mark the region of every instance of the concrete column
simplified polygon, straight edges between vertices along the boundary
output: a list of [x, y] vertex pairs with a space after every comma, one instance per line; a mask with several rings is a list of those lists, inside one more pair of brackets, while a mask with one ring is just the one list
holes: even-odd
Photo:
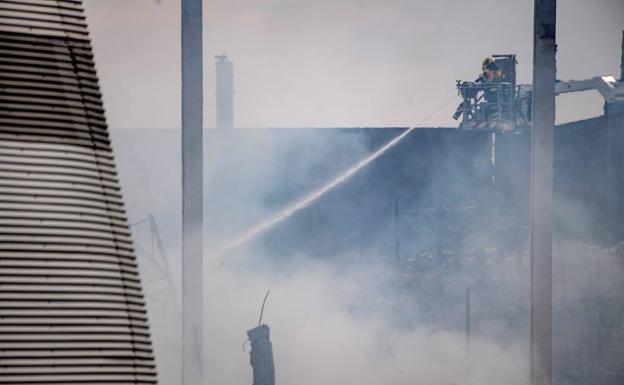
[[202, 60], [202, 0], [181, 0], [181, 29], [182, 131], [182, 289], [182, 371], [182, 385], [204, 385], [203, 364], [203, 146], [203, 83]]
[[251, 344], [250, 362], [253, 370], [253, 385], [275, 385], [275, 370], [272, 345], [270, 339], [270, 330], [268, 326], [263, 324], [255, 328], [248, 331], [247, 334]]
[[555, 60], [556, 46], [556, 0], [535, 0], [534, 29], [533, 108], [533, 122], [531, 136], [531, 232], [531, 384], [536, 385], [552, 385], [552, 250], [553, 228], [553, 161], [555, 106], [555, 90], [556, 68]]

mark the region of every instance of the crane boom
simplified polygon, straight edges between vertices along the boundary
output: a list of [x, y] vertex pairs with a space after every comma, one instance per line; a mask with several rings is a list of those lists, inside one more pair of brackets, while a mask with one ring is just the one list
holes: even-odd
[[565, 93], [586, 91], [589, 90], [597, 90], [603, 97], [606, 103], [613, 103], [617, 101], [624, 101], [624, 83], [620, 83], [612, 76], [598, 76], [590, 79], [563, 81], [557, 81], [555, 85], [555, 94], [559, 95]]

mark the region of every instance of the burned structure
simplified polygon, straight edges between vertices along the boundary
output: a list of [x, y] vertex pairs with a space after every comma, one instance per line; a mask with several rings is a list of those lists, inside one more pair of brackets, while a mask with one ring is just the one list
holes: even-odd
[[[294, 255], [328, 258], [356, 255], [359, 262], [371, 257], [384, 258], [399, 271], [392, 279], [397, 305], [391, 312], [401, 326], [422, 325], [464, 332], [465, 288], [471, 288], [471, 337], [476, 339], [486, 335], [503, 342], [516, 338], [527, 339], [529, 319], [528, 276], [530, 149], [529, 133], [496, 133], [493, 147], [492, 133], [431, 127], [413, 130], [402, 143], [321, 200], [251, 242], [249, 247], [272, 258], [257, 258], [265, 266], [287, 269]], [[621, 340], [624, 290], [596, 290], [602, 285], [615, 288], [624, 266], [622, 247], [624, 217], [620, 211], [610, 209], [610, 196], [624, 194], [621, 170], [605, 149], [612, 145], [616, 155], [623, 141], [609, 142], [608, 121], [621, 133], [624, 121], [614, 114], [558, 125], [555, 129], [554, 173], [555, 215], [553, 350], [554, 379], [556, 384], [581, 385], [599, 377], [602, 384], [621, 384], [624, 346]], [[405, 130], [399, 127], [357, 128], [237, 129], [225, 132], [208, 131], [205, 151], [209, 158], [206, 171], [206, 188], [212, 198], [205, 208], [212, 221], [205, 226], [208, 242], [217, 243], [247, 229], [243, 226], [229, 230], [225, 224], [254, 222], [314, 189]], [[115, 131], [118, 158], [127, 176], [149, 175], [149, 159], [133, 150], [140, 145], [152, 153], [169, 153], [175, 145], [175, 131]], [[380, 294], [372, 292], [357, 306], [374, 311]], [[128, 186], [127, 194], [140, 197], [141, 186]], [[165, 181], [166, 190], [174, 194], [175, 181]], [[167, 207], [154, 207], [155, 213], [167, 213]], [[258, 179], [271, 181], [259, 186]]]
[[253, 372], [253, 385], [275, 385], [275, 373], [272, 344], [270, 340], [270, 329], [267, 324], [262, 324], [248, 331], [247, 334], [251, 345], [250, 360]]
[[107, 128], [89, 36], [81, 0], [1, 0], [0, 8], [0, 383], [15, 384], [156, 384], [156, 374], [145, 304]]

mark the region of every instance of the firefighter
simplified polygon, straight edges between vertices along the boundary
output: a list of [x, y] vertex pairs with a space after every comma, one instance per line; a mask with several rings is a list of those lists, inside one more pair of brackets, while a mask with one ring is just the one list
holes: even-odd
[[486, 57], [482, 62], [482, 73], [476, 83], [481, 83], [487, 85], [492, 85], [492, 87], [487, 87], [483, 90], [485, 103], [484, 107], [486, 116], [488, 120], [497, 119], [500, 111], [498, 111], [499, 87], [495, 84], [502, 82], [504, 74], [496, 62], [492, 57]]
[[486, 57], [482, 62], [482, 74], [477, 81], [478, 83], [483, 82], [489, 82], [500, 81], [504, 78], [504, 74], [496, 62], [492, 57]]
[[[475, 83], [486, 83], [484, 84], [499, 82], [504, 78], [504, 74], [496, 62], [493, 57], [485, 57], [482, 62], [482, 72], [475, 81]], [[495, 90], [486, 89], [484, 92], [484, 97], [487, 102], [496, 103], [497, 97]], [[456, 120], [463, 114], [464, 102], [460, 103], [452, 117]], [[470, 95], [470, 97], [477, 96], [475, 95]]]

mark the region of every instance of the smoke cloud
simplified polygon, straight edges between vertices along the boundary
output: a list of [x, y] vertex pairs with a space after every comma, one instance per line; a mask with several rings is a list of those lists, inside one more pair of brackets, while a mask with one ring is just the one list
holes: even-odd
[[[525, 231], [507, 216], [499, 217], [480, 211], [485, 199], [499, 199], [484, 192], [491, 178], [489, 135], [465, 136], [438, 130], [413, 131], [407, 139], [322, 198], [255, 239], [219, 256], [209, 252], [327, 182], [405, 129], [347, 130], [296, 130], [240, 130], [207, 137], [206, 194], [207, 240], [205, 262], [206, 373], [211, 382], [226, 384], [251, 384], [249, 357], [243, 346], [246, 331], [256, 325], [263, 293], [271, 289], [263, 321], [271, 326], [278, 382], [308, 385], [347, 383], [378, 384], [528, 384], [529, 267]], [[114, 131], [113, 139], [130, 218], [136, 221], [154, 212], [174, 277], [171, 284], [163, 283], [162, 275], [147, 258], [140, 258], [162, 384], [177, 384], [180, 375], [179, 346], [179, 151], [175, 131], [119, 131]], [[606, 317], [599, 305], [615, 303], [622, 289], [620, 248], [609, 250], [561, 237], [555, 246], [555, 343], [559, 352], [593, 343], [591, 334], [574, 332], [594, 327]], [[561, 223], [574, 223], [574, 234], [587, 232], [592, 225], [587, 212], [569, 192], [559, 194]], [[401, 261], [395, 261], [393, 206], [396, 195], [404, 212], [400, 218]], [[465, 289], [471, 288], [471, 335], [469, 353], [465, 334]], [[146, 252], [152, 247], [151, 235], [138, 225], [133, 229], [136, 245]], [[522, 196], [528, 187], [519, 172], [505, 192], [509, 197]], [[589, 317], [569, 309], [586, 309], [589, 302], [600, 315]], [[520, 238], [503, 251], [491, 246], [511, 237]], [[502, 157], [521, 150], [509, 148], [502, 139], [497, 142]], [[570, 367], [569, 355], [554, 357], [558, 367]], [[463, 227], [465, 234], [454, 233]]]
[[[252, 383], [248, 352], [244, 350], [245, 332], [256, 325], [263, 293], [271, 289], [264, 320], [271, 328], [278, 384], [325, 385], [352, 383], [367, 385], [528, 384], [529, 264], [523, 220], [481, 207], [504, 208], [504, 199], [481, 190], [492, 181], [491, 149], [488, 136], [447, 135], [448, 130], [410, 132], [409, 137], [338, 185], [270, 229], [264, 228], [218, 257], [212, 251], [324, 186], [406, 129], [402, 128], [333, 130], [325, 129], [266, 130], [257, 127], [290, 127], [413, 126], [454, 94], [454, 79], [473, 79], [485, 54], [518, 53], [520, 82], [529, 83], [531, 76], [531, 3], [487, 0], [478, 2], [446, 1], [423, 4], [407, 1], [217, 1], [206, 1], [206, 126], [214, 120], [212, 56], [226, 51], [235, 63], [236, 126], [257, 128], [206, 134], [206, 248], [205, 265], [206, 372], [209, 383], [239, 385]], [[180, 383], [180, 248], [179, 59], [179, 1], [85, 1], [130, 223], [138, 222], [153, 213], [162, 238], [172, 279], [152, 257], [159, 252], [143, 223], [133, 227], [147, 300], [161, 384]], [[560, 2], [558, 77], [581, 79], [618, 71], [619, 49], [624, 10], [619, 0]], [[621, 252], [561, 238], [555, 249], [555, 305], [611, 304], [621, 291]], [[556, 343], [565, 342], [569, 352], [592, 338], [574, 331], [600, 324], [600, 317], [576, 314], [556, 317]], [[558, 98], [558, 119], [563, 121], [602, 113], [600, 97]], [[574, 224], [576, 233], [594, 233], [587, 209], [565, 204], [559, 213], [561, 223]], [[522, 177], [510, 177], [507, 199], [522, 207], [529, 193]], [[451, 126], [452, 104], [429, 120], [430, 126]], [[465, 330], [466, 288], [471, 290], [471, 337], [468, 345]], [[527, 151], [501, 148], [499, 157], [526, 159]], [[512, 244], [501, 251], [491, 245], [500, 242]], [[395, 204], [401, 210], [396, 231]], [[576, 198], [561, 194], [558, 203]]]
[[[484, 0], [474, 1], [442, 0], [425, 4], [419, 1], [393, 0], [380, 1], [358, 0], [323, 1], [315, 0], [205, 0], [205, 127], [213, 127], [215, 119], [214, 56], [226, 52], [235, 63], [235, 127], [288, 127], [411, 126], [455, 93], [455, 79], [472, 80], [478, 74], [482, 57], [494, 53], [516, 53], [519, 60], [519, 82], [532, 82], [532, 1]], [[180, 123], [179, 0], [106, 0], [84, 0], [109, 119], [113, 128], [178, 128]], [[620, 39], [624, 23], [624, 2], [617, 0], [561, 0], [558, 9], [558, 76], [561, 80], [590, 78], [602, 74], [619, 74]], [[591, 92], [558, 98], [558, 118], [561, 122], [601, 115], [602, 98]], [[431, 126], [454, 126], [452, 105], [431, 121]]]

